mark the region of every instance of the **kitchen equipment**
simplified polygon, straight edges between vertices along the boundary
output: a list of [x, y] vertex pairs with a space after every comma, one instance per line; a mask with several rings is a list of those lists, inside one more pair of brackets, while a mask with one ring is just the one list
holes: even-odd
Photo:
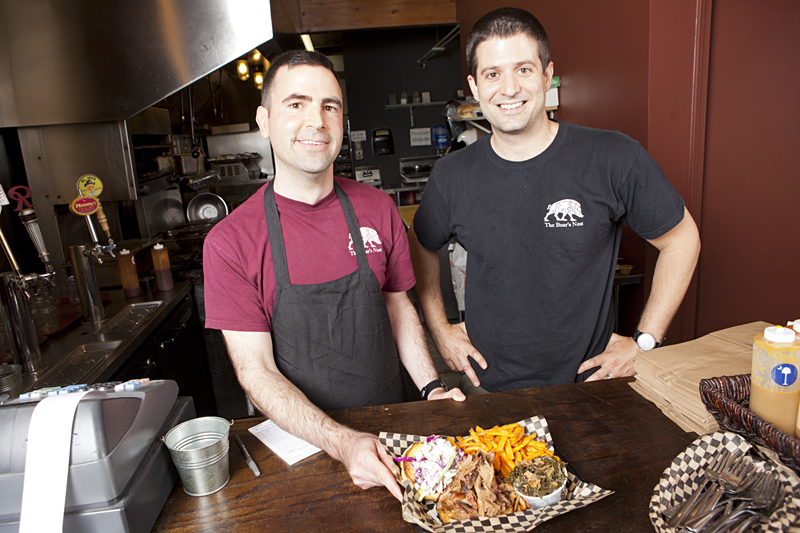
[[222, 179], [231, 179], [235, 178], [244, 179], [260, 179], [261, 169], [257, 162], [262, 156], [258, 153], [252, 153], [248, 152], [246, 153], [225, 155], [208, 159], [212, 170], [216, 171]]
[[399, 163], [399, 168], [402, 179], [405, 184], [425, 184], [440, 156], [420, 156], [413, 157], [400, 158]]
[[233, 154], [261, 154], [262, 158], [254, 160], [260, 168], [260, 172], [272, 176], [274, 172], [272, 152], [269, 140], [261, 137], [259, 129], [248, 131], [249, 126], [244, 124], [245, 130], [231, 133], [219, 133], [206, 136], [206, 140], [208, 148], [208, 158], [215, 159], [229, 156]]
[[212, 170], [197, 175], [185, 181], [186, 186], [190, 189], [196, 191], [215, 183], [219, 182], [221, 178], [218, 172]]
[[[177, 398], [178, 386], [174, 381], [160, 380], [146, 383], [129, 382], [125, 383], [95, 384], [92, 389], [106, 391], [106, 398], [85, 399], [79, 403], [75, 417], [67, 485], [63, 530], [68, 533], [98, 533], [110, 531], [149, 532], [178, 477], [170, 463], [169, 453], [159, 441], [169, 428], [195, 416], [195, 410], [191, 398]], [[0, 533], [17, 532], [19, 525], [26, 456], [26, 441], [33, 411], [41, 397], [35, 397], [10, 401], [0, 406], [0, 448], [8, 451], [0, 460]]]
[[188, 203], [186, 214], [189, 222], [214, 221], [225, 217], [228, 213], [228, 207], [225, 201], [218, 195], [211, 193], [202, 193], [197, 195]]
[[161, 180], [149, 190], [147, 195], [142, 196], [141, 204], [148, 234], [148, 238], [153, 237], [161, 232], [176, 228], [186, 222], [182, 194], [177, 186], [168, 185], [166, 180]]
[[363, 167], [356, 167], [356, 181], [364, 183], [377, 187], [380, 187], [382, 183], [380, 172], [380, 167], [374, 166], [365, 166]]

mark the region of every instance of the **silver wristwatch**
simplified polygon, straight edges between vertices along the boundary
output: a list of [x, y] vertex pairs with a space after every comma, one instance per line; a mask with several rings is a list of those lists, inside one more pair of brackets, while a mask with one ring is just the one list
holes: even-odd
[[639, 348], [643, 351], [648, 351], [661, 346], [661, 343], [657, 341], [653, 335], [636, 330], [632, 338], [638, 344]]

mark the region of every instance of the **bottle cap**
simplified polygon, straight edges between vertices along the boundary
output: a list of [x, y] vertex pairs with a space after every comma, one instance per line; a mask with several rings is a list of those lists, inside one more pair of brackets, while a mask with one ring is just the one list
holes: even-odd
[[787, 327], [792, 327], [796, 332], [800, 332], [800, 319], [798, 319], [794, 321], [790, 321], [787, 323]]
[[120, 256], [121, 255], [125, 255], [130, 254], [130, 251], [126, 249], [123, 249], [119, 251]]
[[158, 243], [153, 246], [153, 249], [158, 250], [162, 249], [163, 247], [164, 246], [160, 243]]
[[795, 330], [785, 327], [779, 326], [765, 327], [764, 335], [765, 339], [772, 342], [783, 343], [791, 343], [795, 341], [796, 335]]

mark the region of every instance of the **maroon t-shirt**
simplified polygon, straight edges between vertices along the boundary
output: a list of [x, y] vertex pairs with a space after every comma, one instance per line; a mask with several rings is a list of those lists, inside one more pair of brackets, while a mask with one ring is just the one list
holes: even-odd
[[[276, 284], [264, 210], [264, 191], [263, 187], [211, 230], [205, 240], [203, 256], [206, 327], [224, 330], [270, 332]], [[335, 280], [357, 270], [357, 261], [343, 211], [333, 190], [329, 195], [313, 206], [275, 194], [285, 244], [291, 284], [315, 284]], [[384, 192], [349, 179], [335, 178], [352, 202], [360, 227], [369, 265], [383, 291], [398, 292], [409, 290], [415, 283], [405, 228], [392, 198]]]

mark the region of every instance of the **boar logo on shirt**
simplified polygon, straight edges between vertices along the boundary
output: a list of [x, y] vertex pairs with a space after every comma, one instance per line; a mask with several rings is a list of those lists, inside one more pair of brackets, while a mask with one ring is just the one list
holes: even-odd
[[[583, 222], [576, 221], [575, 216], [582, 218], [584, 217], [582, 212], [580, 203], [571, 199], [564, 199], [548, 205], [547, 212], [544, 218], [547, 227], [579, 226], [583, 225]], [[555, 224], [552, 224], [548, 219], [552, 214], [554, 218]]]
[[[366, 253], [378, 253], [382, 251], [381, 247], [382, 243], [376, 230], [368, 227], [361, 227], [360, 230]], [[353, 249], [353, 241], [352, 236], [350, 233], [348, 248], [350, 251], [351, 255], [355, 255], [355, 251]]]

